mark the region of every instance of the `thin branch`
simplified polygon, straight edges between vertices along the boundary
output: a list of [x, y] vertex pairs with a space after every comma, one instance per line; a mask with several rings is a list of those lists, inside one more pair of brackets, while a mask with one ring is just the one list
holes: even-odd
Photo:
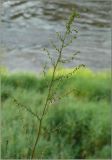
[[13, 98], [13, 99], [16, 104], [17, 105], [25, 109], [34, 116], [40, 121], [40, 117], [31, 110], [31, 109], [24, 105], [20, 103], [19, 103], [17, 99]]
[[55, 104], [53, 103], [58, 102], [61, 100], [65, 97], [69, 95], [71, 93], [75, 91], [75, 92], [79, 92], [80, 91], [76, 89], [72, 89], [70, 90], [64, 94], [63, 94], [60, 96], [53, 97], [49, 100], [51, 104]]
[[44, 50], [47, 54], [47, 55], [50, 60], [52, 65], [54, 65], [54, 63], [49, 51], [48, 50], [47, 48], [44, 48]]
[[82, 67], [86, 67], [85, 66], [84, 64], [80, 64], [79, 66], [75, 67], [73, 71], [65, 75], [63, 75], [55, 79], [55, 81], [62, 81], [62, 80], [70, 77], [70, 75], [72, 75]]

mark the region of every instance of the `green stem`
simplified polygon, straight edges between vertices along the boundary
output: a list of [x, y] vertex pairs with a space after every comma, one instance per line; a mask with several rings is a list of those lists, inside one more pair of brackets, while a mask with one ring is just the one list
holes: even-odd
[[64, 43], [67, 35], [67, 31], [66, 31], [63, 39], [62, 44], [60, 49], [58, 58], [55, 65], [54, 66], [52, 77], [49, 87], [48, 93], [45, 104], [43, 110], [41, 117], [39, 121], [39, 123], [37, 135], [36, 140], [34, 146], [32, 150], [31, 159], [35, 158], [34, 157], [36, 147], [38, 144], [39, 139], [41, 134], [42, 124], [44, 117], [46, 111], [48, 107], [49, 98], [52, 88], [55, 76], [55, 73], [59, 62], [61, 58], [63, 49], [64, 47]]

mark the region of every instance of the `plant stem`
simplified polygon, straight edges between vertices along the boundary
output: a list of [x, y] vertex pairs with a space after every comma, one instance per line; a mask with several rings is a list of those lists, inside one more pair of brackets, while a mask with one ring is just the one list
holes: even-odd
[[34, 146], [32, 152], [31, 159], [35, 158], [34, 157], [36, 147], [40, 136], [42, 123], [42, 118], [39, 122], [38, 132]]
[[55, 74], [58, 64], [60, 61], [62, 55], [63, 47], [64, 49], [64, 44], [67, 34], [67, 30], [64, 35], [64, 36], [61, 47], [60, 48], [59, 55], [57, 60], [54, 66], [53, 71], [52, 78], [49, 86], [48, 93], [44, 107], [42, 113], [41, 117], [39, 121], [39, 123], [37, 135], [36, 140], [34, 146], [32, 150], [31, 159], [35, 158], [34, 157], [36, 147], [38, 144], [39, 139], [41, 134], [42, 124], [44, 117], [46, 111], [48, 107], [49, 97], [51, 93], [52, 88], [55, 76]]

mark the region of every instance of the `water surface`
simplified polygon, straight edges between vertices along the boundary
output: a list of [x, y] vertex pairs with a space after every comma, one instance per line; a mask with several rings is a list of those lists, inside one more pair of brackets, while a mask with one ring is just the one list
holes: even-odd
[[6, 0], [2, 2], [2, 15], [1, 13], [2, 24], [0, 28], [0, 39], [1, 43], [0, 56], [0, 62], [1, 66], [6, 66], [9, 70], [14, 71], [20, 70], [25, 71], [29, 70], [38, 72], [42, 70], [42, 66], [48, 59], [46, 55], [43, 51], [44, 47], [48, 48], [54, 58], [56, 58], [55, 53], [50, 44], [48, 39], [53, 39], [57, 44], [57, 40], [55, 37], [55, 32], [62, 31], [63, 33], [65, 21], [71, 13], [72, 8], [76, 8], [76, 9], [80, 15], [80, 19], [76, 19], [75, 25], [78, 29], [78, 38], [74, 41], [72, 45], [67, 48], [64, 53], [66, 57], [75, 51], [80, 51], [80, 55], [79, 53], [74, 61], [66, 65], [66, 67], [73, 67], [77, 65], [82, 63], [94, 70], [109, 69], [111, 64], [111, 43], [110, 20], [110, 14], [111, 10], [110, 5], [110, 0], [59, 0], [12, 0]]

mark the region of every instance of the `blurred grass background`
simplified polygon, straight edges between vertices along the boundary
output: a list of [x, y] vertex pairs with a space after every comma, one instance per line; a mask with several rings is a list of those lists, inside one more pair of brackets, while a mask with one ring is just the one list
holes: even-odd
[[[40, 158], [47, 159], [45, 158], [58, 159], [110, 159], [111, 153], [111, 127], [110, 120], [111, 122], [110, 94], [111, 92], [110, 85], [111, 87], [110, 74], [108, 71], [95, 73], [88, 69], [80, 69], [77, 73], [67, 79], [64, 79], [63, 82], [58, 85], [58, 94], [61, 95], [67, 91], [74, 88], [78, 90], [78, 92], [72, 92], [68, 95], [60, 100], [55, 102], [54, 104], [50, 105], [48, 113], [47, 113], [44, 121], [43, 126], [41, 137], [36, 151], [35, 158]], [[46, 82], [49, 82], [51, 77], [51, 71], [48, 72], [45, 79], [41, 74], [40, 76], [32, 73], [11, 73], [1, 68], [1, 98], [2, 110], [1, 108], [2, 116], [2, 132], [1, 136], [2, 140], [2, 158], [7, 159], [17, 159], [30, 158], [32, 147], [34, 143], [37, 132], [37, 119], [28, 112], [23, 108], [15, 104], [13, 98], [14, 96], [18, 101], [18, 102], [32, 109], [36, 113], [41, 114], [42, 109], [46, 98], [47, 92]], [[61, 74], [66, 74], [72, 71], [72, 69], [58, 69], [57, 77]]]

